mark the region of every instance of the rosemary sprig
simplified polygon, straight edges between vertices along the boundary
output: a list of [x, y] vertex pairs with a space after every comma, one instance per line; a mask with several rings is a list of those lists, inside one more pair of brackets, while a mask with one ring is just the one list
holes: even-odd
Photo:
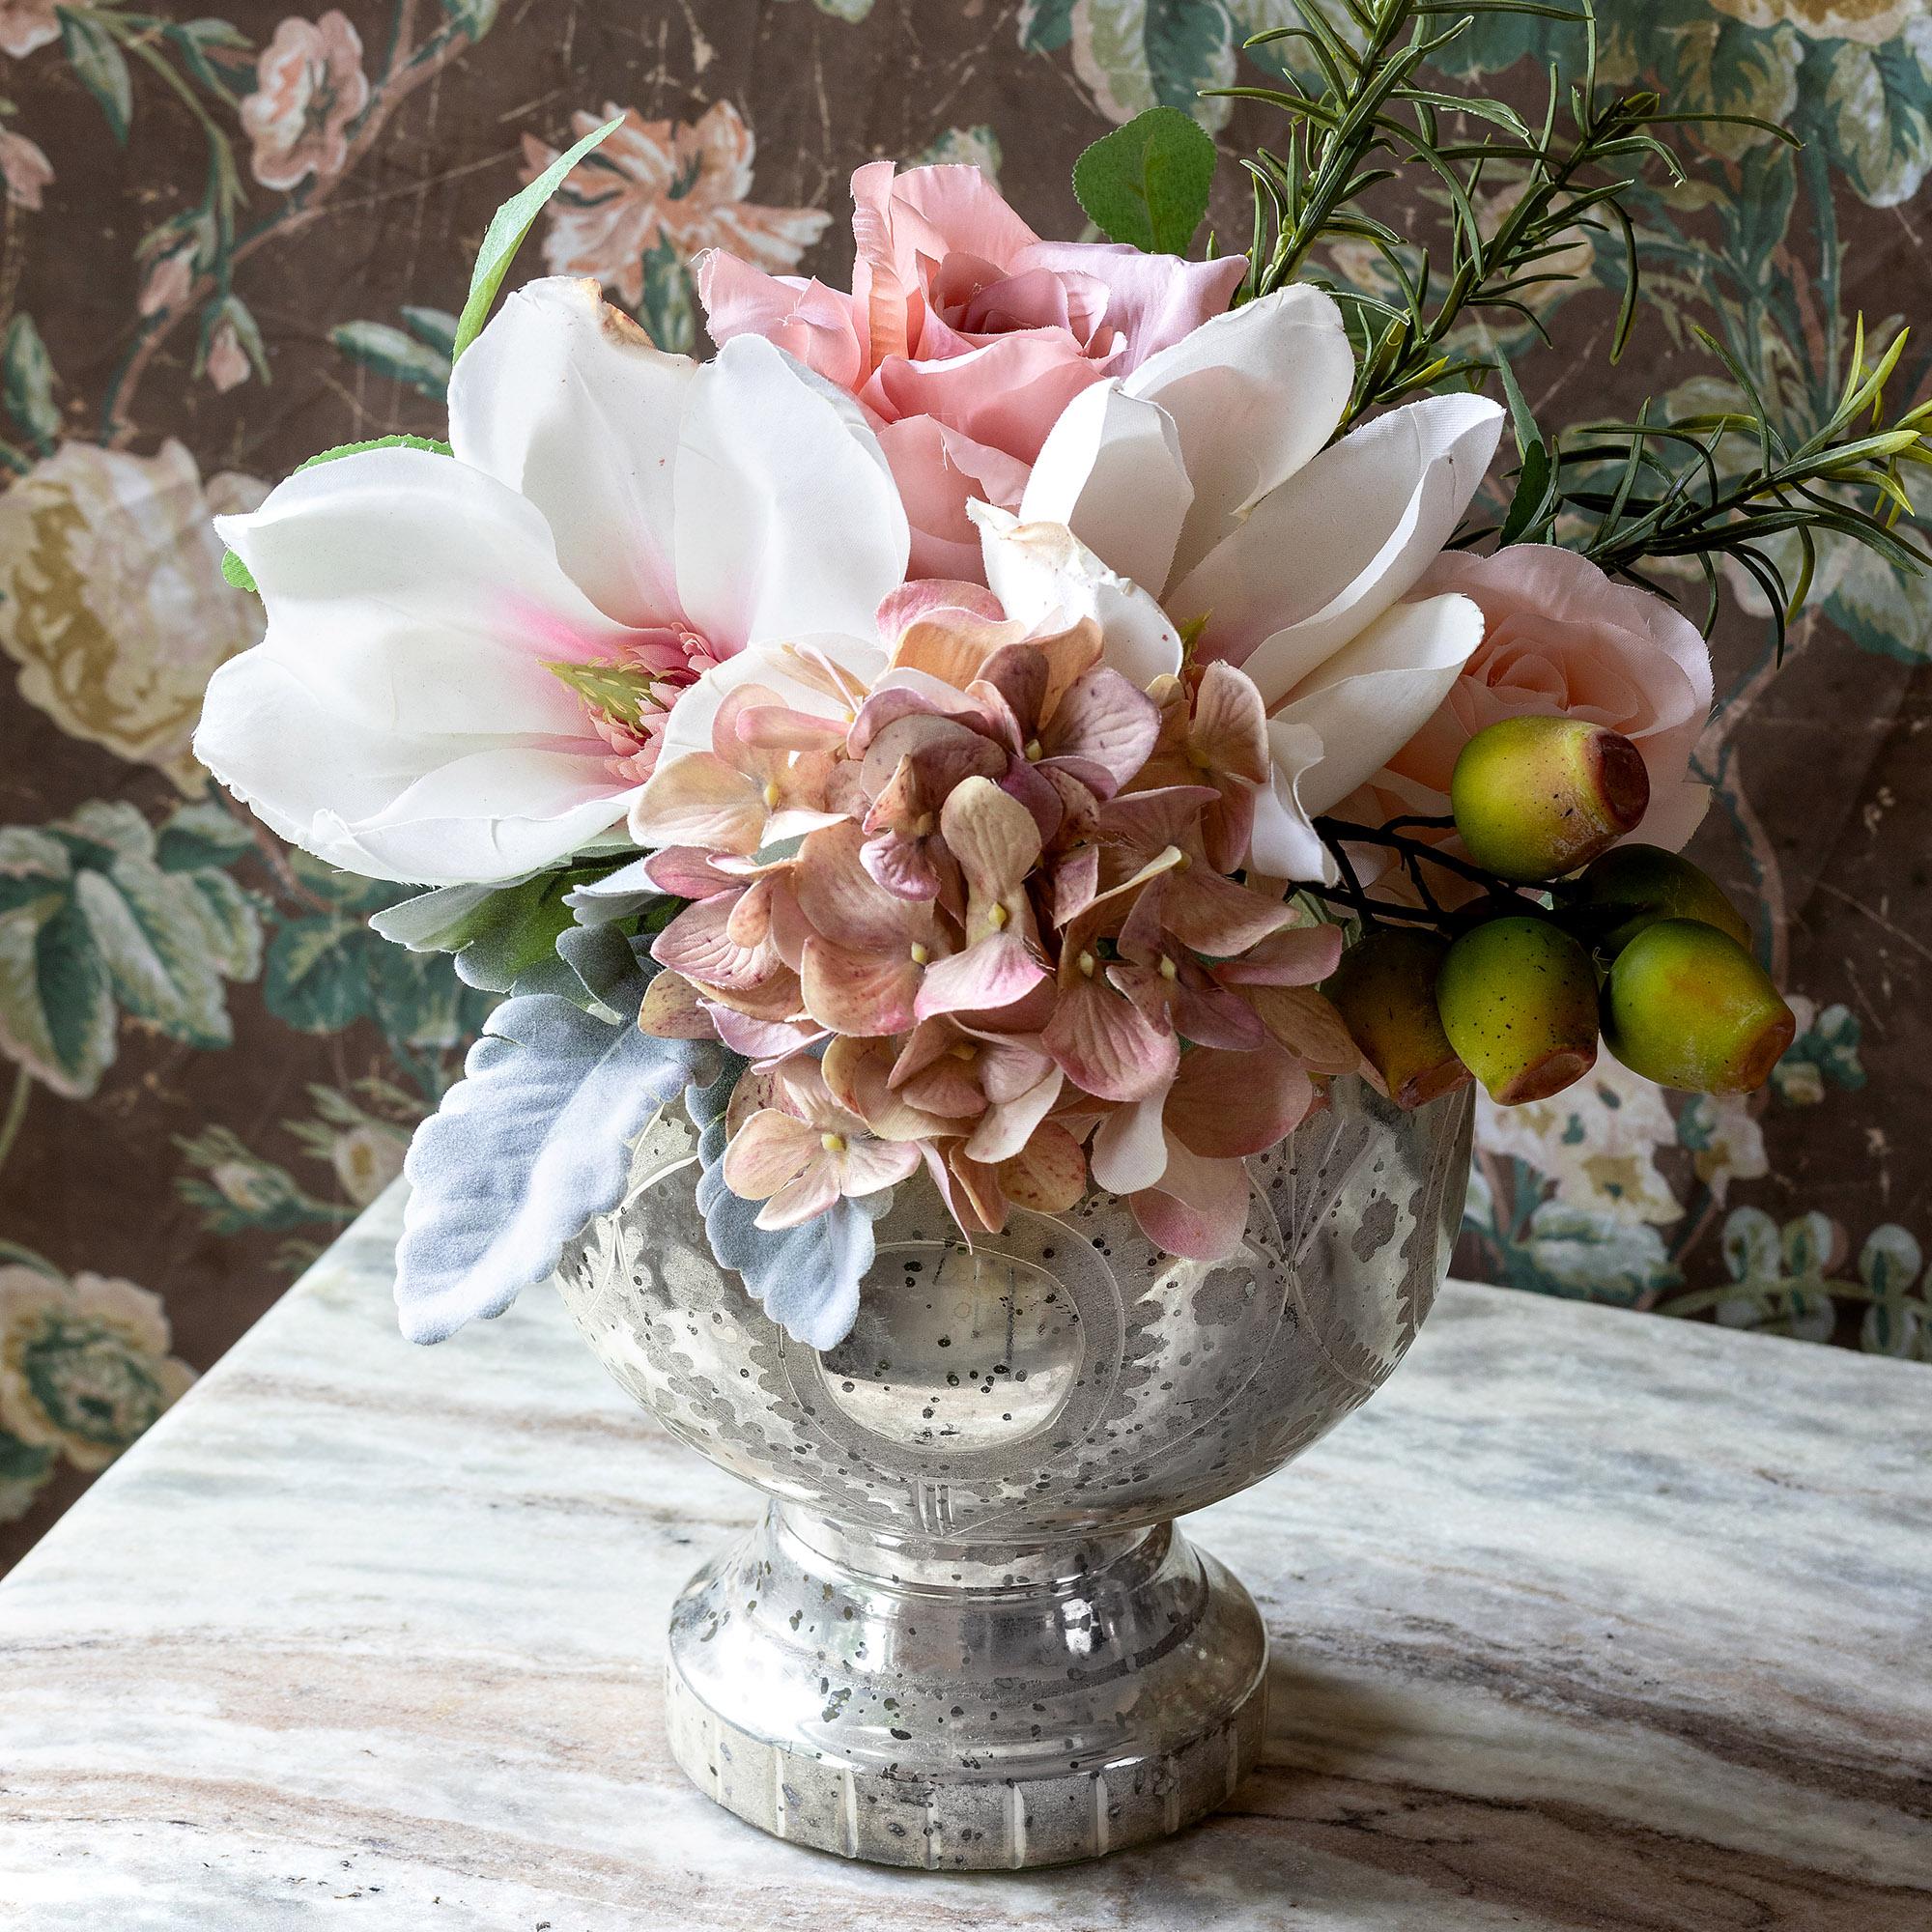
[[[1577, 10], [1528, 0], [1332, 0], [1345, 8], [1352, 33], [1338, 28], [1320, 0], [1293, 0], [1302, 23], [1255, 35], [1246, 45], [1298, 43], [1319, 69], [1322, 85], [1237, 86], [1211, 92], [1272, 104], [1290, 119], [1285, 156], [1263, 150], [1242, 161], [1253, 186], [1253, 233], [1241, 298], [1261, 297], [1300, 276], [1322, 283], [1350, 310], [1360, 340], [1357, 381], [1343, 426], [1365, 411], [1459, 379], [1481, 379], [1495, 365], [1457, 350], [1451, 338], [1462, 322], [1480, 311], [1505, 311], [1543, 330], [1527, 298], [1536, 288], [1567, 277], [1551, 265], [1581, 229], [1620, 231], [1628, 272], [1611, 355], [1620, 355], [1635, 314], [1638, 280], [1635, 232], [1619, 200], [1652, 161], [1682, 181], [1676, 158], [1652, 129], [1674, 121], [1725, 120], [1747, 123], [1790, 141], [1789, 133], [1747, 116], [1683, 115], [1668, 111], [1653, 92], [1604, 93], [1598, 83], [1596, 24], [1588, 0]], [[1566, 89], [1553, 67], [1542, 123], [1533, 127], [1501, 99], [1447, 94], [1427, 86], [1422, 71], [1482, 14], [1523, 14], [1577, 22], [1585, 34], [1582, 84]], [[1430, 249], [1405, 238], [1360, 206], [1371, 190], [1414, 169], [1428, 175], [1451, 213], [1447, 270], [1438, 278]], [[1319, 246], [1347, 240], [1367, 242], [1386, 264], [1401, 295], [1394, 301], [1338, 284], [1310, 264]], [[1487, 178], [1500, 175], [1519, 190], [1487, 235], [1476, 203]], [[1485, 124], [1480, 140], [1443, 140], [1443, 116]], [[1567, 92], [1569, 129], [1557, 131]]]
[[[1711, 335], [1695, 331], [1742, 387], [1750, 409], [1654, 421], [1646, 404], [1633, 422], [1585, 425], [1547, 442], [1505, 371], [1519, 450], [1518, 488], [1503, 525], [1492, 532], [1472, 530], [1460, 540], [1560, 540], [1612, 572], [1653, 587], [1643, 568], [1656, 559], [1691, 557], [1702, 569], [1709, 594], [1702, 627], [1709, 633], [1720, 603], [1719, 562], [1727, 559], [1758, 583], [1771, 605], [1780, 655], [1789, 623], [1809, 593], [1821, 531], [1861, 543], [1900, 570], [1932, 567], [1932, 554], [1897, 528], [1900, 518], [1917, 514], [1902, 472], [1908, 467], [1932, 467], [1932, 401], [1888, 418], [1884, 392], [1905, 348], [1908, 331], [1900, 329], [1883, 350], [1869, 355], [1860, 317], [1837, 404], [1824, 420], [1801, 435], [1776, 424], [1742, 363]], [[1800, 561], [1793, 579], [1772, 542], [1795, 534]]]

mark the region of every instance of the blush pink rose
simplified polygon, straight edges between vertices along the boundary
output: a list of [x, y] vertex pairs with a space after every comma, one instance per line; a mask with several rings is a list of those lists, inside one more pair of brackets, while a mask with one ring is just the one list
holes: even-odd
[[1450, 777], [1462, 748], [1475, 732], [1500, 718], [1523, 714], [1567, 715], [1608, 726], [1634, 741], [1652, 782], [1651, 804], [1635, 838], [1677, 851], [1687, 842], [1707, 809], [1707, 787], [1687, 780], [1688, 764], [1712, 708], [1713, 681], [1708, 646], [1695, 626], [1661, 595], [1613, 581], [1592, 562], [1563, 548], [1516, 544], [1488, 556], [1447, 552], [1429, 569], [1411, 595], [1462, 592], [1482, 608], [1484, 638], [1432, 719], [1369, 784], [1385, 814], [1447, 811]]
[[768, 274], [727, 253], [713, 250], [698, 262], [698, 289], [715, 341], [749, 332], [763, 335], [866, 405], [901, 494], [912, 528], [911, 575], [957, 579], [980, 578], [980, 543], [965, 509], [973, 497], [1014, 511], [1044, 438], [1071, 398], [1094, 382], [1126, 374], [1227, 307], [1243, 270], [1239, 257], [1198, 264], [1120, 245], [1042, 242], [976, 167], [932, 165], [895, 176], [891, 161], [861, 166], [852, 179], [856, 257], [849, 296], [814, 280]]

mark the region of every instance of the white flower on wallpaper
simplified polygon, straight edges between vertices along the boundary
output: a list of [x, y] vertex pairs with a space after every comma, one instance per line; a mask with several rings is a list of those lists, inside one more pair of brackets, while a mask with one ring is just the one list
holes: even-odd
[[188, 750], [205, 685], [217, 665], [259, 641], [266, 627], [260, 602], [223, 581], [213, 514], [253, 510], [266, 496], [266, 486], [250, 477], [221, 472], [203, 484], [195, 460], [172, 439], [146, 458], [69, 441], [0, 496], [0, 644], [18, 663], [20, 694], [69, 733], [164, 772], [185, 795], [202, 792], [208, 776]]

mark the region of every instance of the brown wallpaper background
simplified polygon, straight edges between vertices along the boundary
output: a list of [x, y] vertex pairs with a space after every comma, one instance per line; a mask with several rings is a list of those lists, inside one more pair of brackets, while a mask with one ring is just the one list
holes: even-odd
[[[1037, 230], [1077, 236], [1071, 161], [1111, 121], [1236, 72], [1238, 36], [1287, 16], [1264, 0], [906, 1], [356, 0], [315, 15], [206, 0], [215, 14], [3, 0], [0, 275], [6, 491], [0, 505], [0, 1565], [25, 1546], [394, 1174], [410, 1125], [454, 1075], [483, 1006], [434, 963], [391, 958], [361, 923], [387, 890], [333, 878], [222, 805], [185, 753], [196, 691], [215, 662], [259, 635], [259, 607], [220, 583], [204, 518], [334, 442], [442, 425], [436, 319], [458, 306], [490, 213], [583, 112], [635, 109], [615, 214], [564, 203], [529, 242], [518, 278], [554, 263], [600, 274], [668, 347], [688, 346], [695, 309], [681, 264], [707, 241], [751, 236], [770, 266], [843, 275], [847, 175], [872, 156], [980, 159]], [[1701, 753], [1720, 799], [1692, 852], [1758, 912], [1764, 953], [1804, 1004], [1805, 1032], [1771, 1090], [1748, 1107], [1665, 1106], [1614, 1077], [1520, 1119], [1487, 1120], [1464, 1266], [1531, 1289], [1619, 1300], [1924, 1357], [1932, 1160], [1926, 1153], [1932, 865], [1932, 596], [1855, 558], [1828, 560], [1821, 602], [1774, 677], [1763, 618], [1734, 609], [1717, 638], [1725, 712]], [[1801, 157], [1725, 129], [1685, 144], [1693, 185], [1645, 203], [1658, 298], [1620, 368], [1604, 362], [1619, 270], [1605, 249], [1548, 317], [1561, 350], [1510, 340], [1531, 400], [1551, 424], [1617, 412], [1716, 378], [1685, 325], [1717, 327], [1797, 417], [1830, 389], [1847, 318], [1932, 317], [1922, 180], [1932, 154], [1932, 30], [1921, 7], [1872, 0], [1608, 0], [1605, 71], [1797, 126]], [[1501, 18], [1453, 51], [1452, 71], [1529, 99], [1565, 29]], [[1273, 134], [1265, 107], [1201, 108], [1231, 154]], [[242, 195], [227, 231], [210, 188], [227, 166]], [[1224, 233], [1243, 232], [1233, 165], [1222, 176]], [[1419, 196], [1396, 211], [1417, 228], [1435, 218]], [[133, 911], [117, 924], [99, 911], [104, 890]]]

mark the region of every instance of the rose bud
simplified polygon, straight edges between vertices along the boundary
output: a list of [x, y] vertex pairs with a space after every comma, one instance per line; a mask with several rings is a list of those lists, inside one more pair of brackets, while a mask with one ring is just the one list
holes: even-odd
[[1689, 919], [1716, 927], [1748, 950], [1750, 927], [1713, 878], [1688, 860], [1656, 846], [1634, 843], [1616, 846], [1588, 865], [1572, 889], [1573, 903], [1603, 909], [1606, 916], [1618, 908], [1627, 908], [1629, 917], [1589, 934], [1601, 952], [1612, 956], [1620, 952], [1637, 933], [1663, 919]]
[[1427, 930], [1388, 926], [1372, 930], [1347, 950], [1323, 991], [1341, 1015], [1358, 1048], [1379, 1077], [1391, 1100], [1410, 1111], [1459, 1087], [1470, 1077], [1444, 1033], [1436, 1006], [1435, 983], [1450, 942]]
[[1546, 1098], [1574, 1083], [1595, 1064], [1598, 1035], [1598, 990], [1595, 967], [1586, 949], [1548, 918], [1512, 916], [1487, 921], [1460, 936], [1447, 951], [1436, 983], [1437, 1008], [1444, 1031], [1456, 1053], [1498, 1103], [1513, 1104]]
[[1744, 1093], [1760, 1087], [1796, 1035], [1795, 1016], [1747, 948], [1713, 924], [1690, 919], [1666, 919], [1645, 926], [1626, 945], [1612, 965], [1603, 1003], [1604, 1035], [1614, 1056], [1632, 1070], [1662, 1086], [1701, 1093]]
[[1649, 777], [1641, 755], [1629, 738], [1577, 718], [1526, 715], [1497, 720], [1471, 738], [1458, 758], [1451, 781], [1451, 805], [1458, 832], [1475, 864], [1513, 883], [1539, 883], [1566, 875], [1593, 859], [1638, 826], [1649, 804]]

